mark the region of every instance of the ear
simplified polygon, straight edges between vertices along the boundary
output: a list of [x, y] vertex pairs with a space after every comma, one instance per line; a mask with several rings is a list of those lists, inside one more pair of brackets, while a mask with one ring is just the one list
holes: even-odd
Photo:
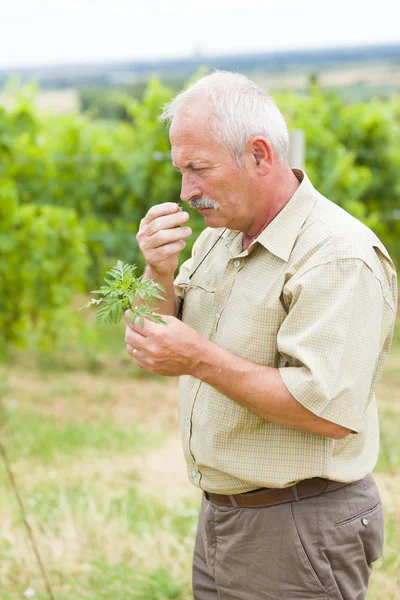
[[267, 139], [260, 136], [258, 136], [251, 139], [248, 144], [248, 154], [251, 158], [254, 167], [260, 175], [268, 175], [271, 169], [274, 159], [274, 154], [271, 146]]

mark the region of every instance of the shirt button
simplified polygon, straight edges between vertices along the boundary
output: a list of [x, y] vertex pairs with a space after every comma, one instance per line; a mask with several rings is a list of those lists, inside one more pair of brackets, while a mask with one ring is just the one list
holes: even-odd
[[239, 260], [235, 260], [233, 264], [236, 268], [237, 267], [240, 265], [240, 261]]
[[363, 517], [361, 520], [363, 525], [365, 525], [365, 526], [369, 523], [369, 519], [367, 517]]
[[191, 472], [191, 475], [192, 479], [196, 479], [197, 475], [197, 471], [194, 467]]
[[215, 314], [215, 318], [218, 319], [220, 318], [221, 314], [220, 312], [216, 312]]
[[188, 417], [186, 417], [185, 422], [186, 425], [188, 426], [190, 423], [190, 418]]

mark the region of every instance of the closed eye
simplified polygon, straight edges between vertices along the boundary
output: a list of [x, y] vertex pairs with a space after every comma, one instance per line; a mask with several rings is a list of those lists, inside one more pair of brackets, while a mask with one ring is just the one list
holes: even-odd
[[[209, 169], [209, 167], [195, 167], [191, 165], [189, 165], [185, 168], [188, 170], [194, 172], [204, 171]], [[179, 173], [181, 174], [184, 172], [174, 165], [172, 165], [175, 170]]]

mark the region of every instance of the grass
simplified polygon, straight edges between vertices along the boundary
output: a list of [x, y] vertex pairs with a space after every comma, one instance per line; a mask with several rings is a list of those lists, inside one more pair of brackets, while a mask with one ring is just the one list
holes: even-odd
[[[54, 355], [45, 363], [27, 355], [0, 367], [1, 440], [5, 447], [57, 600], [189, 600], [191, 596], [191, 562], [200, 493], [188, 483], [178, 432], [175, 379], [139, 378], [124, 350], [123, 333], [116, 328], [104, 328], [95, 342], [89, 361], [83, 359], [86, 349], [71, 349], [62, 369], [62, 357]], [[397, 600], [400, 596], [400, 445], [398, 434], [400, 417], [400, 328], [378, 389], [382, 438], [381, 452], [375, 473], [385, 506], [386, 536], [384, 556], [375, 564], [367, 600]], [[48, 599], [5, 469], [0, 464], [0, 516], [2, 525], [0, 539], [0, 600], [18, 600], [30, 587], [37, 599]]]
[[[57, 599], [168, 599], [185, 600], [190, 598], [190, 565], [199, 496], [187, 481], [177, 432], [176, 381], [157, 378], [137, 378], [131, 360], [124, 353], [123, 332], [115, 328], [103, 328], [95, 341], [96, 369], [82, 359], [83, 351], [72, 348], [64, 371], [59, 356], [53, 355], [44, 362], [32, 356], [22, 356], [0, 368], [1, 438], [8, 456]], [[2, 466], [0, 475], [3, 492], [0, 496], [0, 516], [2, 523], [0, 542], [0, 597], [11, 600], [22, 598], [25, 590], [34, 589], [36, 598], [48, 598], [6, 473]]]

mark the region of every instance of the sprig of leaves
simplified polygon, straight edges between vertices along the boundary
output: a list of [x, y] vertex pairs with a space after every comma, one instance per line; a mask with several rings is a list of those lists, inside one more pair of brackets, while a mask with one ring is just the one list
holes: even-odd
[[[91, 294], [100, 294], [101, 298], [93, 298], [79, 310], [95, 305], [98, 306], [95, 325], [98, 326], [103, 323], [108, 324], [118, 324], [126, 309], [131, 309], [130, 319], [132, 323], [138, 316], [140, 325], [144, 327], [144, 319], [147, 318], [157, 323], [165, 324], [161, 317], [156, 314], [154, 308], [145, 304], [147, 303], [156, 304], [156, 299], [165, 300], [161, 293], [166, 291], [164, 287], [149, 279], [144, 279], [143, 276], [136, 278], [134, 274], [136, 270], [136, 265], [129, 265], [119, 260], [115, 266], [106, 274], [111, 276], [105, 279], [105, 285], [101, 286], [99, 290], [93, 290]], [[144, 304], [136, 305], [137, 296], [142, 300]]]

